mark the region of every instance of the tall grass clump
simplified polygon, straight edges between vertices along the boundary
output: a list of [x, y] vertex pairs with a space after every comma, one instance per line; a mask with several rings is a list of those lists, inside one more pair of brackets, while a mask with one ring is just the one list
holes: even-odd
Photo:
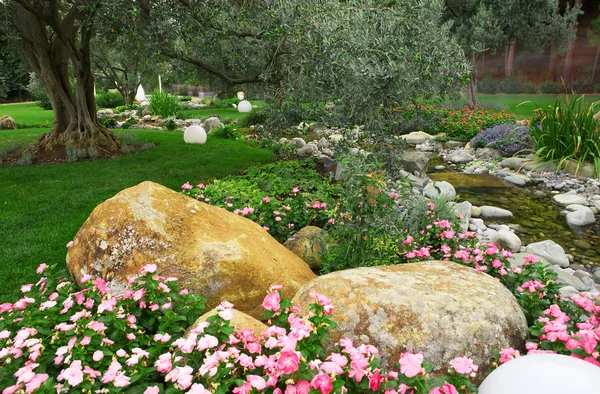
[[577, 163], [577, 173], [584, 163], [593, 163], [595, 176], [600, 174], [600, 120], [593, 118], [600, 102], [592, 103], [589, 107], [584, 104], [584, 96], [574, 96], [570, 99], [566, 96], [557, 99], [554, 105], [538, 109], [530, 130], [531, 136], [537, 147], [536, 156], [545, 161], [557, 162], [560, 168], [571, 160]]
[[154, 92], [151, 97], [150, 102], [149, 109], [152, 114], [161, 116], [163, 118], [167, 118], [176, 115], [182, 108], [179, 103], [178, 96], [170, 94], [166, 92]]

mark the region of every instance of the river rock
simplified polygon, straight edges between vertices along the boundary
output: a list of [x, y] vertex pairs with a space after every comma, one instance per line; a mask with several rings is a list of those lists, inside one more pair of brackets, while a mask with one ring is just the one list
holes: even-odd
[[443, 197], [447, 201], [453, 201], [456, 197], [456, 192], [453, 186], [449, 183], [445, 181], [436, 181], [432, 183], [428, 184], [424, 189], [424, 194], [429, 198], [434, 198]]
[[462, 164], [470, 162], [474, 160], [475, 158], [470, 152], [462, 149], [458, 149], [449, 153], [445, 158], [446, 161], [457, 164]]
[[501, 161], [500, 160], [499, 166], [508, 168], [514, 170], [518, 170], [525, 165], [530, 162], [530, 160], [523, 158], [513, 157], [509, 157], [511, 158], [506, 158]]
[[572, 286], [564, 286], [558, 290], [560, 295], [561, 296], [565, 298], [570, 298], [571, 294], [578, 293], [580, 292], [575, 288]]
[[471, 217], [478, 218], [479, 218], [481, 214], [481, 210], [480, 207], [476, 206], [472, 206], [471, 211]]
[[586, 198], [580, 195], [574, 194], [557, 194], [552, 198], [555, 203], [561, 206], [567, 206], [573, 204], [578, 204], [588, 206]]
[[596, 270], [592, 276], [593, 279], [595, 283], [600, 284], [600, 270]]
[[409, 145], [417, 145], [425, 142], [434, 138], [431, 135], [422, 131], [416, 131], [405, 135], [401, 135], [399, 138], [405, 142]]
[[526, 176], [516, 174], [512, 174], [504, 178], [504, 180], [508, 182], [517, 186], [524, 186], [528, 183], [529, 179], [530, 178], [524, 177]]
[[454, 204], [454, 208], [456, 213], [460, 214], [463, 218], [460, 225], [462, 232], [468, 231], [471, 217], [471, 213], [472, 205], [469, 201], [462, 201], [464, 202]]
[[508, 220], [513, 219], [513, 213], [505, 209], [500, 208], [491, 206], [480, 206], [480, 217], [484, 219]]
[[[265, 331], [268, 327], [258, 320], [236, 309], [232, 309], [233, 317], [229, 320], [231, 325], [238, 330], [251, 329], [253, 333], [257, 337]], [[218, 314], [220, 312], [215, 308], [200, 316], [187, 330], [184, 337], [188, 337], [190, 333], [202, 323], [206, 321], [208, 318]]]
[[13, 117], [7, 116], [0, 116], [0, 130], [16, 130], [17, 126], [16, 122]]
[[465, 145], [464, 142], [458, 141], [448, 141], [443, 144], [444, 149], [450, 150], [451, 149], [455, 149], [463, 147]]
[[557, 282], [573, 287], [579, 291], [583, 291], [588, 290], [588, 287], [583, 283], [581, 279], [565, 271], [559, 267], [555, 265], [549, 267], [558, 274]]
[[547, 260], [550, 264], [559, 266], [565, 268], [569, 266], [569, 261], [567, 256], [565, 253], [563, 248], [552, 240], [546, 240], [541, 242], [531, 243], [525, 247], [525, 252], [533, 254], [537, 256], [542, 257]]
[[282, 284], [286, 297], [292, 297], [301, 286], [315, 276], [306, 263], [274, 239], [258, 224], [220, 208], [205, 204], [152, 182], [144, 182], [136, 186], [122, 191], [114, 197], [97, 206], [78, 232], [67, 255], [67, 266], [77, 282], [86, 274], [105, 279], [112, 292], [117, 294], [123, 291], [129, 277], [137, 274], [142, 266], [149, 264], [157, 264], [157, 275], [180, 278], [182, 287], [207, 298], [207, 308], [213, 308], [225, 300], [234, 303], [237, 309], [254, 317], [260, 319], [264, 310], [260, 305], [271, 284]]
[[311, 269], [316, 270], [320, 269], [321, 265], [321, 257], [326, 250], [326, 247], [324, 239], [324, 233], [321, 228], [313, 226], [308, 226], [303, 228], [287, 240], [285, 241], [283, 245], [307, 263]]
[[566, 216], [567, 223], [571, 226], [575, 226], [580, 227], [590, 225], [595, 223], [595, 218], [594, 214], [591, 209], [587, 207], [581, 206], [582, 207], [572, 212], [569, 212]]
[[219, 118], [215, 117], [210, 117], [204, 121], [203, 126], [203, 127], [207, 133], [209, 133], [214, 130], [218, 128], [223, 127], [223, 124]]
[[492, 237], [491, 241], [496, 244], [498, 248], [507, 250], [511, 252], [515, 253], [519, 251], [521, 247], [521, 240], [517, 235], [510, 231], [504, 230], [500, 230]]
[[[513, 253], [511, 257], [509, 258], [508, 259], [512, 267], [513, 266], [522, 267], [524, 263], [525, 259], [525, 257], [532, 254], [533, 253]], [[535, 257], [537, 257], [539, 262], [544, 265], [546, 266], [550, 266], [551, 265], [547, 260], [542, 257], [538, 256]]]
[[293, 138], [292, 141], [293, 142], [295, 143], [297, 149], [300, 149], [307, 145], [304, 139], [299, 137], [295, 137], [297, 138]]
[[319, 153], [318, 145], [312, 142], [307, 144], [301, 148], [297, 150], [297, 155], [301, 157], [311, 157]]
[[404, 169], [409, 172], [412, 173], [418, 172], [421, 177], [426, 173], [427, 166], [431, 157], [431, 153], [427, 152], [413, 151], [403, 151], [401, 158], [401, 164]]
[[330, 298], [334, 306], [332, 317], [338, 326], [330, 332], [331, 341], [336, 342], [343, 338], [349, 338], [355, 342], [370, 343], [379, 349], [384, 367], [391, 367], [398, 362], [399, 353], [412, 349], [423, 352], [424, 358], [436, 365], [436, 371], [445, 372], [449, 361], [458, 356], [470, 357], [481, 367], [479, 376], [483, 377], [490, 372], [493, 362], [493, 349], [508, 347], [520, 348], [528, 334], [526, 320], [516, 300], [508, 289], [486, 274], [459, 264], [436, 261], [391, 266], [367, 267], [339, 271], [319, 277], [309, 282], [297, 293], [292, 302], [306, 312], [310, 303], [315, 300], [309, 294], [314, 291]]
[[497, 149], [489, 148], [478, 148], [480, 149], [476, 149], [475, 154], [478, 159], [487, 160], [494, 160], [500, 158], [501, 156], [498, 150]]

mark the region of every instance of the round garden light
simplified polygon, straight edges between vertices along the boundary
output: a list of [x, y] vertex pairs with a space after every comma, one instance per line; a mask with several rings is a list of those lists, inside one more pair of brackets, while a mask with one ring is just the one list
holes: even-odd
[[207, 134], [205, 130], [200, 126], [194, 125], [187, 128], [184, 133], [184, 140], [186, 143], [199, 144], [204, 144], [207, 139]]
[[252, 108], [252, 106], [250, 102], [246, 100], [244, 100], [240, 102], [238, 106], [238, 111], [243, 113], [246, 112], [251, 112]]

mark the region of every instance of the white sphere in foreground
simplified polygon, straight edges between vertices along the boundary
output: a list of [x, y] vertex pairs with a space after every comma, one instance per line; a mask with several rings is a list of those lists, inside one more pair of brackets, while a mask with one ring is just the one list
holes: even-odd
[[252, 106], [250, 102], [246, 100], [242, 100], [238, 105], [238, 111], [241, 112], [251, 112], [252, 108]]
[[206, 142], [207, 138], [207, 134], [203, 127], [195, 125], [186, 128], [184, 135], [184, 139], [185, 143], [202, 144]]
[[516, 358], [502, 365], [487, 376], [479, 388], [479, 394], [533, 394], [537, 393], [552, 394], [561, 394], [566, 393], [577, 394], [600, 393], [600, 368], [588, 362], [570, 356], [554, 354], [533, 354]]

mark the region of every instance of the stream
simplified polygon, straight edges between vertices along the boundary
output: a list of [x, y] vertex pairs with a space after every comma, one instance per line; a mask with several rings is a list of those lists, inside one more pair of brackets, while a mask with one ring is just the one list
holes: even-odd
[[[507, 184], [499, 178], [489, 174], [481, 175], [464, 174], [447, 170], [435, 171], [432, 164], [427, 176], [431, 179], [437, 181], [445, 180], [455, 187], [457, 194], [457, 201], [467, 200], [476, 206], [489, 205], [506, 209], [512, 212], [514, 217], [510, 223], [519, 225], [515, 232], [522, 241], [523, 245], [548, 239], [553, 240], [564, 248], [565, 252], [574, 255], [574, 263], [585, 264], [591, 263], [600, 267], [600, 223], [596, 223], [592, 228], [574, 230], [569, 227], [564, 216], [560, 214], [561, 208], [552, 204], [552, 194], [543, 189], [545, 195], [536, 195], [535, 190], [542, 190], [532, 186], [521, 188]], [[433, 165], [440, 164], [436, 158], [432, 157]]]

